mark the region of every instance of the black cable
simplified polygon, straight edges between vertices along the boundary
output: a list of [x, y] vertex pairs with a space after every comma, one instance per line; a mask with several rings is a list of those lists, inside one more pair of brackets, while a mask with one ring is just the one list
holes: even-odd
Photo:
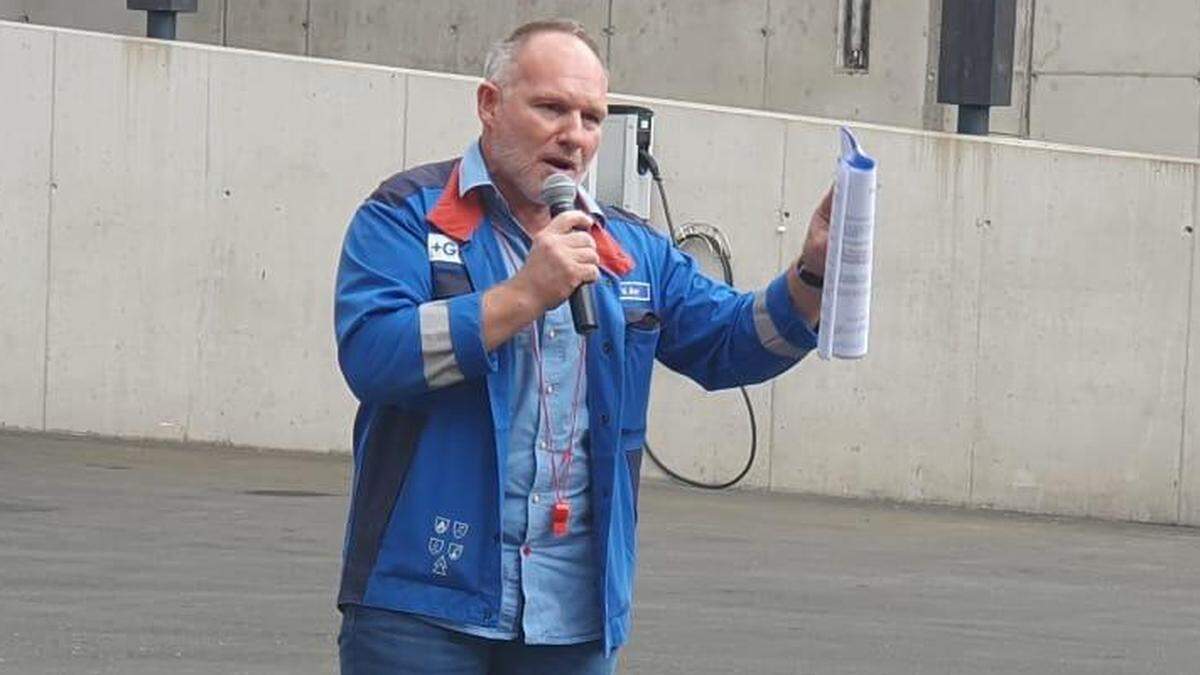
[[[677, 245], [681, 243], [681, 239], [676, 232], [663, 185], [660, 171], [656, 160], [644, 149], [639, 147], [638, 153], [639, 163], [639, 171], [643, 168], [649, 171], [653, 180], [657, 185], [671, 241]], [[729, 277], [733, 276], [730, 270]]]
[[[639, 148], [639, 163], [649, 171], [653, 180], [657, 186], [672, 243], [677, 247], [691, 239], [698, 239], [707, 245], [720, 262], [725, 283], [733, 285], [733, 275], [729, 251], [722, 241], [707, 232], [700, 230], [687, 231], [681, 237], [675, 229], [658, 165], [652, 156], [643, 149]], [[757, 444], [757, 424], [752, 402], [745, 387], [739, 387], [748, 413], [751, 437], [747, 462], [739, 473], [732, 479], [718, 483], [707, 483], [686, 477], [670, 469], [652, 450], [647, 440], [643, 442], [645, 451], [656, 466], [671, 478], [686, 485], [702, 489], [717, 490], [726, 489], [737, 484], [748, 474], [756, 458]]]
[[647, 454], [657, 467], [674, 480], [693, 487], [712, 490], [718, 490], [730, 488], [740, 482], [748, 473], [751, 469], [756, 456], [757, 438], [757, 426], [753, 406], [745, 387], [738, 387], [741, 393], [747, 409], [750, 425], [751, 437], [748, 457], [746, 463], [740, 472], [730, 480], [718, 483], [707, 483], [686, 477], [668, 468], [658, 456], [654, 454], [648, 442], [644, 442], [644, 447]]

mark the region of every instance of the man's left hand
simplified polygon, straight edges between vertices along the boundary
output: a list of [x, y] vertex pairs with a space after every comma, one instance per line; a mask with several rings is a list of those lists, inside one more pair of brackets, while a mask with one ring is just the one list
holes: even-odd
[[798, 266], [803, 265], [805, 271], [819, 277], [824, 275], [830, 223], [833, 187], [827, 191], [816, 209], [811, 216], [801, 255], [789, 268], [787, 272], [789, 292], [796, 310], [804, 315], [810, 327], [816, 327], [820, 317], [821, 290], [800, 280]]
[[824, 275], [830, 224], [833, 188], [829, 187], [816, 210], [812, 214], [801, 255], [798, 262], [802, 263], [806, 270], [820, 276]]

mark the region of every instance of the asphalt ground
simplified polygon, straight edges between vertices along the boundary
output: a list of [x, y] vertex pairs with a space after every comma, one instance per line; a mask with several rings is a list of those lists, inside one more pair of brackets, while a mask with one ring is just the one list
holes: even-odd
[[[639, 578], [632, 642], [622, 652], [621, 673], [943, 673], [947, 674], [1200, 673], [1200, 530], [741, 491], [710, 493], [650, 482], [642, 487]], [[0, 673], [297, 674], [336, 672], [336, 589], [349, 477], [348, 457], [0, 432]]]

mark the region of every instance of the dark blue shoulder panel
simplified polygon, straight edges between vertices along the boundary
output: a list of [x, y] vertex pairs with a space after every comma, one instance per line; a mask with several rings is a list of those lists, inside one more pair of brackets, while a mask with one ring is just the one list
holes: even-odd
[[383, 182], [369, 197], [367, 201], [378, 201], [396, 207], [401, 206], [405, 199], [421, 189], [440, 188], [446, 184], [457, 159], [453, 159], [417, 166], [394, 175]]

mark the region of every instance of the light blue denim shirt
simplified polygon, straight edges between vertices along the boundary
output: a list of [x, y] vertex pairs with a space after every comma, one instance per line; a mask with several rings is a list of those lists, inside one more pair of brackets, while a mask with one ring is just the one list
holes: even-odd
[[[547, 312], [542, 320], [520, 331], [502, 347], [512, 361], [509, 453], [507, 458], [502, 520], [502, 594], [499, 626], [492, 628], [436, 622], [442, 626], [474, 635], [496, 639], [522, 639], [529, 644], [570, 644], [603, 638], [599, 570], [595, 556], [589, 490], [588, 414], [586, 402], [586, 376], [580, 350], [582, 338], [575, 332], [568, 302]], [[503, 277], [511, 277], [525, 260], [531, 240], [516, 221], [493, 183], [476, 141], [465, 151], [460, 167], [460, 191], [480, 190], [504, 255]], [[571, 510], [567, 535], [558, 538], [552, 533], [553, 479], [556, 464], [560, 466], [571, 426], [577, 386], [579, 407], [570, 444], [573, 456], [562, 493]], [[549, 435], [540, 409], [538, 364], [534, 356], [534, 330], [543, 361], [544, 396], [549, 424]], [[580, 198], [586, 208], [598, 218], [603, 218], [595, 201], [581, 189]]]

